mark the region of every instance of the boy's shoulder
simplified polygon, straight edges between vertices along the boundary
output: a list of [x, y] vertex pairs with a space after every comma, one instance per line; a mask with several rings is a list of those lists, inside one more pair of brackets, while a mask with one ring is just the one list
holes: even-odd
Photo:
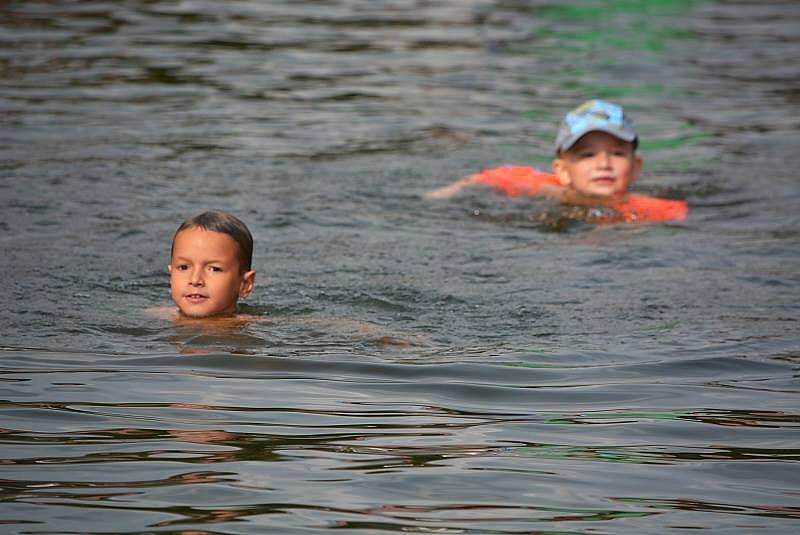
[[501, 166], [485, 169], [475, 175], [475, 182], [493, 187], [502, 191], [510, 196], [520, 196], [525, 195], [532, 196], [540, 194], [542, 186], [559, 186], [561, 181], [552, 173], [542, 171], [532, 166], [512, 165], [501, 165]]

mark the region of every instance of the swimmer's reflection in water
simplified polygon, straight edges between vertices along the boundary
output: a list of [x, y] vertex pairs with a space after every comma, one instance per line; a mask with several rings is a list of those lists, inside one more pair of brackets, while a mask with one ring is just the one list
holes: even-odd
[[369, 341], [380, 345], [403, 346], [421, 344], [420, 340], [411, 341], [391, 334], [379, 325], [351, 320], [311, 318], [280, 318], [247, 313], [241, 310], [239, 300], [248, 296], [254, 287], [256, 272], [252, 268], [253, 238], [247, 226], [233, 215], [220, 211], [206, 211], [187, 219], [178, 228], [173, 238], [169, 265], [171, 296], [176, 307], [153, 308], [148, 311], [155, 316], [173, 321], [179, 331], [168, 339], [177, 346], [182, 353], [206, 353], [224, 348], [247, 352], [254, 346], [266, 345], [264, 340], [247, 332], [249, 326], [256, 322], [264, 324], [291, 323], [307, 328], [327, 330], [349, 338]]

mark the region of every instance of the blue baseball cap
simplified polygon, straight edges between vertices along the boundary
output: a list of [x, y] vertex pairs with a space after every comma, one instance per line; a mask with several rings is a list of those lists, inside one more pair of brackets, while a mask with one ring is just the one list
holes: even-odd
[[568, 149], [573, 145], [584, 135], [592, 131], [603, 131], [624, 141], [636, 144], [639, 140], [631, 121], [626, 115], [622, 107], [611, 102], [595, 99], [586, 102], [566, 114], [561, 124], [556, 138], [555, 149], [557, 154]]

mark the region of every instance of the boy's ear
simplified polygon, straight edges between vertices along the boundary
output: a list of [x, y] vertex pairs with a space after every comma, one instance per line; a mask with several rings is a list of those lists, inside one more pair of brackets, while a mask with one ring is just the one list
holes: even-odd
[[242, 279], [240, 283], [239, 298], [244, 298], [252, 291], [254, 284], [256, 272], [252, 270], [243, 274]]
[[565, 187], [571, 185], [571, 177], [567, 169], [566, 162], [562, 158], [558, 158], [552, 161], [552, 168], [554, 173], [557, 177], [561, 185]]
[[633, 170], [631, 174], [631, 179], [629, 185], [635, 182], [639, 176], [643, 166], [643, 159], [638, 155], [634, 157], [634, 161]]
[[167, 269], [168, 273], [170, 273], [171, 275], [172, 269], [172, 265], [171, 263], [167, 265]]

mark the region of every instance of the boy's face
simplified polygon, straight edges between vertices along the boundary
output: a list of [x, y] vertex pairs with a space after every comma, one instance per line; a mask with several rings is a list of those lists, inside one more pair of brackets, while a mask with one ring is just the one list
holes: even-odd
[[583, 195], [602, 197], [618, 196], [625, 193], [630, 185], [636, 180], [641, 169], [642, 161], [636, 154], [632, 143], [624, 141], [604, 132], [592, 131], [583, 136], [569, 149], [563, 152], [553, 163], [553, 170], [563, 185]]
[[241, 272], [237, 254], [239, 246], [234, 239], [226, 234], [195, 227], [182, 230], [175, 237], [171, 261], [167, 268], [170, 274], [171, 297], [183, 314], [192, 317], [205, 317], [215, 315], [234, 314], [238, 299], [248, 295], [254, 286], [255, 271]]

